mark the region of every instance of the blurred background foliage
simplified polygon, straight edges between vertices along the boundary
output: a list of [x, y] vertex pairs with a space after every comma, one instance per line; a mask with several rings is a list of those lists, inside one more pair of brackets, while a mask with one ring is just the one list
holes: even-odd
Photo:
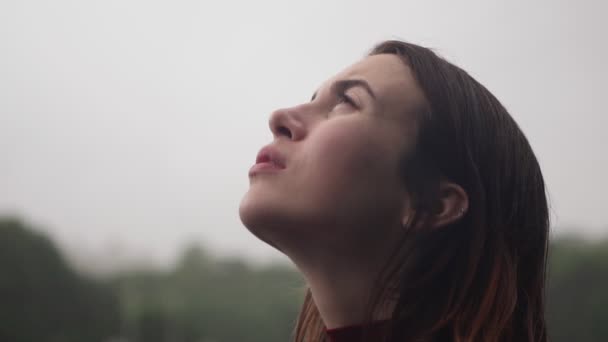
[[[100, 277], [76, 271], [64, 258], [59, 250], [48, 237], [15, 218], [0, 218], [0, 341], [6, 342], [259, 342], [289, 341], [303, 293], [303, 281], [294, 269], [285, 265], [252, 266], [239, 259], [219, 259], [207, 253], [203, 247], [194, 245], [184, 250], [178, 263], [170, 270], [134, 269]], [[608, 341], [608, 240], [590, 242], [571, 237], [562, 237], [552, 242], [549, 265], [547, 318], [551, 340], [555, 342], [576, 341], [583, 342]]]

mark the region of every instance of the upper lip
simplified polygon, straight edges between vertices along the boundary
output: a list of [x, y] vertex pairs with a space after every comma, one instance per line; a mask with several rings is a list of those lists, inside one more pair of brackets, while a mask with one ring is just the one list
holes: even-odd
[[270, 146], [266, 146], [260, 150], [256, 158], [256, 164], [268, 162], [273, 164], [281, 168], [285, 168], [285, 159], [281, 153], [274, 147], [269, 145]]

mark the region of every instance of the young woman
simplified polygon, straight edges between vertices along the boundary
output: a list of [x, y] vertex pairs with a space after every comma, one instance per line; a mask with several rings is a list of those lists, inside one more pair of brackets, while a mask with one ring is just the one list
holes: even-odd
[[544, 314], [544, 288], [548, 235], [548, 210], [543, 179], [537, 160], [524, 134], [496, 98], [463, 70], [447, 62], [428, 49], [404, 42], [388, 41], [377, 45], [367, 57], [326, 81], [307, 103], [274, 111], [269, 122], [275, 140], [261, 150], [249, 174], [251, 186], [241, 202], [240, 215], [245, 226], [259, 238], [287, 255], [303, 274], [308, 288], [295, 333], [295, 341], [547, 341]]

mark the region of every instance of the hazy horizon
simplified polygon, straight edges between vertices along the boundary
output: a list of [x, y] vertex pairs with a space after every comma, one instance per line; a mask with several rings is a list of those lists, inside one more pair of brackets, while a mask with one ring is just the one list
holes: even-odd
[[603, 17], [608, 7], [603, 1], [507, 1], [424, 2], [376, 1], [351, 1], [287, 3], [279, 1], [206, 3], [193, 1], [2, 1], [0, 5], [0, 214], [16, 215], [47, 232], [69, 250], [97, 257], [147, 258], [162, 263], [170, 262], [188, 241], [200, 241], [221, 255], [241, 255], [256, 260], [284, 260], [280, 254], [254, 237], [240, 224], [237, 205], [248, 186], [247, 172], [259, 148], [272, 139], [266, 122], [272, 109], [308, 100], [317, 87], [326, 79], [360, 58], [378, 41], [397, 38], [430, 47], [464, 69], [492, 91], [508, 109], [527, 136], [541, 164], [548, 189], [555, 234], [580, 234], [589, 238], [608, 237], [608, 213], [603, 204], [603, 194], [608, 190], [607, 115], [603, 102], [608, 74], [608, 42], [605, 37], [608, 27]]

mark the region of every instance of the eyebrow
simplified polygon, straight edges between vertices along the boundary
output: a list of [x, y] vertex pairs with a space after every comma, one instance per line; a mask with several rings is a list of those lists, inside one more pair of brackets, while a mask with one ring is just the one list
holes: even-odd
[[[371, 97], [376, 101], [376, 96], [374, 92], [368, 82], [362, 79], [345, 79], [341, 80], [337, 80], [329, 87], [334, 91], [344, 92], [351, 88], [356, 87], [361, 87], [366, 90]], [[315, 99], [317, 95], [317, 91], [312, 95], [311, 102]]]

